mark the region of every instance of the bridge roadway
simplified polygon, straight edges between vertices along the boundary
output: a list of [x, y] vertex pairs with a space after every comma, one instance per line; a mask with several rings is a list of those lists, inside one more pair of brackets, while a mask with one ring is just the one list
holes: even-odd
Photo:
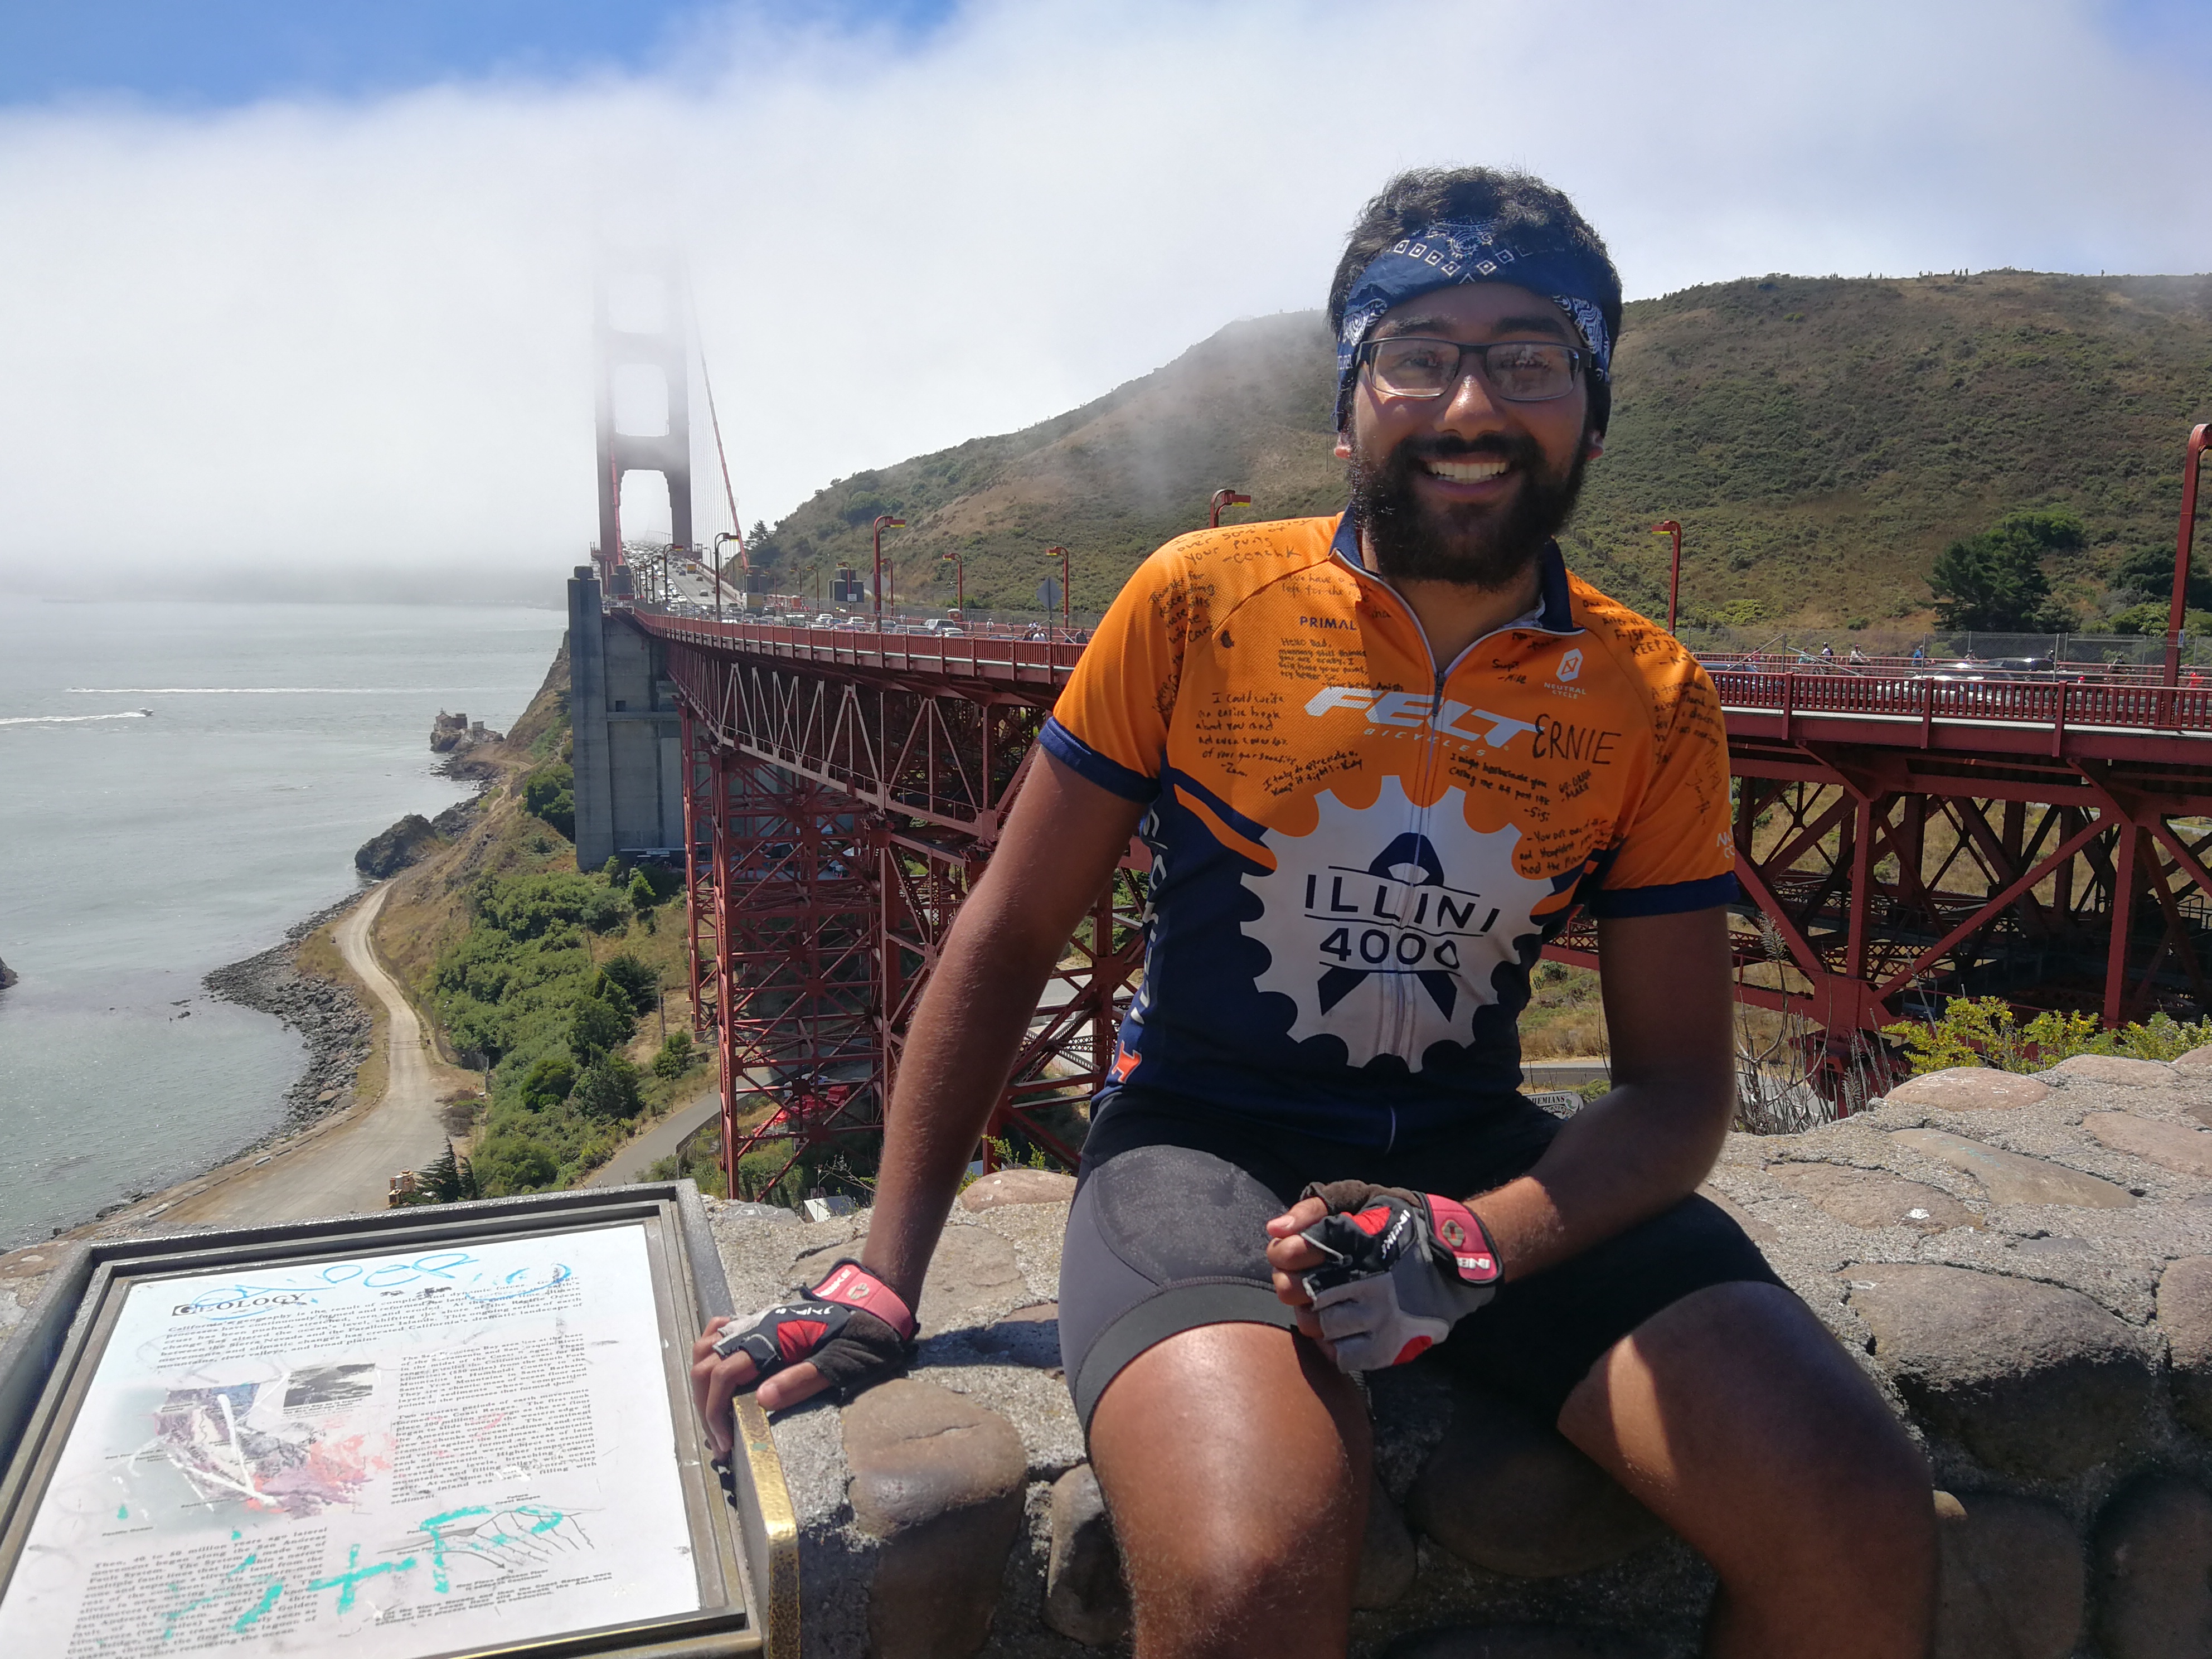
[[[1778, 670], [1731, 658], [1708, 665], [1728, 720], [1743, 923], [1737, 934], [1741, 999], [1795, 1019], [1832, 1073], [1863, 1069], [1873, 1032], [1949, 994], [2001, 994], [2021, 1007], [2088, 1008], [2108, 1023], [2212, 1008], [2212, 833], [2192, 821], [2212, 817], [2212, 687], [2154, 684], [2126, 670], [2035, 674], [1800, 665]], [[964, 636], [734, 619], [630, 606], [630, 623], [661, 641], [703, 776], [710, 757], [807, 781], [830, 800], [881, 814], [886, 846], [955, 872], [928, 926], [915, 936], [921, 970], [901, 975], [902, 995], [924, 975], [959, 892], [986, 856], [1030, 739], [1084, 651], [1079, 641], [973, 630]], [[1585, 925], [1547, 947], [1553, 958], [1589, 965], [1595, 941]], [[1120, 978], [1097, 995], [1120, 1004], [1138, 957], [1115, 933]], [[896, 1048], [896, 1015], [874, 1034], [879, 1054]], [[711, 895], [710, 867], [695, 872], [695, 898]]]

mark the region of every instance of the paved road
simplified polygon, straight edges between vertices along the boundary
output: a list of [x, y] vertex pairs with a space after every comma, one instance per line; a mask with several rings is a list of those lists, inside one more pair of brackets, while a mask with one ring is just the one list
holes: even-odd
[[651, 1129], [621, 1149], [610, 1161], [586, 1179], [586, 1186], [618, 1185], [644, 1180], [644, 1171], [652, 1163], [676, 1153], [679, 1142], [720, 1111], [719, 1088], [709, 1083], [697, 1097], [662, 1117]]
[[162, 1221], [251, 1224], [382, 1210], [392, 1175], [421, 1166], [441, 1154], [447, 1142], [437, 1111], [439, 1095], [461, 1085], [437, 1060], [413, 1008], [374, 955], [368, 934], [390, 890], [388, 883], [375, 889], [334, 928], [334, 940], [349, 966], [385, 1008], [388, 1031], [386, 1089], [382, 1100], [244, 1169], [166, 1204]]

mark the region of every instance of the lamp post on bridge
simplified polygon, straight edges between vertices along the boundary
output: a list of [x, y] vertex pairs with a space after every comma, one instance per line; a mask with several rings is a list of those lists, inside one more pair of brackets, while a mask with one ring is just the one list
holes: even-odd
[[955, 564], [956, 576], [956, 602], [954, 609], [955, 617], [964, 622], [964, 579], [963, 559], [959, 550], [957, 546], [941, 556], [940, 562], [949, 560]]
[[874, 614], [879, 631], [883, 614], [884, 597], [883, 567], [881, 537], [884, 528], [905, 527], [906, 520], [885, 514], [874, 519], [872, 529], [874, 568], [873, 602]]
[[1222, 511], [1229, 506], [1250, 505], [1252, 499], [1249, 495], [1225, 488], [1216, 490], [1211, 499], [1209, 512], [1209, 528], [1218, 528]]
[[1677, 520], [1668, 520], [1652, 526], [1652, 533], [1671, 533], [1673, 540], [1668, 620], [1668, 629], [1670, 635], [1675, 631], [1680, 569], [1682, 538], [1682, 527]]
[[2181, 635], [2185, 623], [2185, 599], [2191, 556], [2199, 473], [2212, 424], [2200, 423], [2191, 430], [2185, 448], [2182, 501], [2177, 538], [2176, 565], [2166, 634], [2163, 680], [2168, 687], [2178, 685]]
[[719, 532], [714, 538], [712, 556], [715, 585], [716, 619], [719, 624], [723, 619], [723, 580], [720, 549], [724, 543], [735, 540], [739, 545], [742, 573], [749, 569], [742, 537], [733, 532]]
[[1061, 592], [1063, 612], [1063, 632], [1071, 631], [1070, 617], [1071, 593], [1070, 574], [1070, 557], [1065, 547], [1054, 545], [1048, 548], [1045, 552], [1048, 558], [1057, 555], [1062, 562]]

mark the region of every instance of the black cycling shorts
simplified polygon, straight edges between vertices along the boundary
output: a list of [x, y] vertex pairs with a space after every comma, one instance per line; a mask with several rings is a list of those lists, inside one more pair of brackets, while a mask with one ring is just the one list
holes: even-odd
[[[1086, 1140], [1062, 1259], [1058, 1322], [1066, 1376], [1086, 1432], [1100, 1395], [1125, 1364], [1170, 1334], [1210, 1323], [1250, 1322], [1295, 1329], [1294, 1311], [1276, 1298], [1265, 1255], [1265, 1223], [1289, 1207], [1309, 1182], [1352, 1178], [1462, 1197], [1492, 1190], [1528, 1171], [1562, 1124], [1516, 1094], [1463, 1128], [1382, 1153], [1290, 1133], [1155, 1091], [1125, 1087], [1100, 1107]], [[1501, 1286], [1492, 1301], [1459, 1325], [1438, 1351], [1447, 1364], [1554, 1422], [1568, 1395], [1606, 1351], [1662, 1309], [1704, 1287], [1737, 1281], [1782, 1284], [1753, 1243], [1720, 1207], [1695, 1195], [1565, 1262]]]

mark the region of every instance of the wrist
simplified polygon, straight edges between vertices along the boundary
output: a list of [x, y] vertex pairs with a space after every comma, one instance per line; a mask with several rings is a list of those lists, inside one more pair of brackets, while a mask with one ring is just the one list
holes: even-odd
[[1440, 1194], [1425, 1194], [1434, 1239], [1448, 1256], [1462, 1283], [1491, 1287], [1503, 1278], [1503, 1263], [1486, 1225], [1468, 1204]]
[[918, 1322], [912, 1308], [915, 1301], [862, 1261], [848, 1260], [836, 1263], [828, 1276], [813, 1287], [811, 1294], [820, 1301], [836, 1303], [870, 1313], [890, 1328], [902, 1340], [911, 1340], [918, 1330]]

